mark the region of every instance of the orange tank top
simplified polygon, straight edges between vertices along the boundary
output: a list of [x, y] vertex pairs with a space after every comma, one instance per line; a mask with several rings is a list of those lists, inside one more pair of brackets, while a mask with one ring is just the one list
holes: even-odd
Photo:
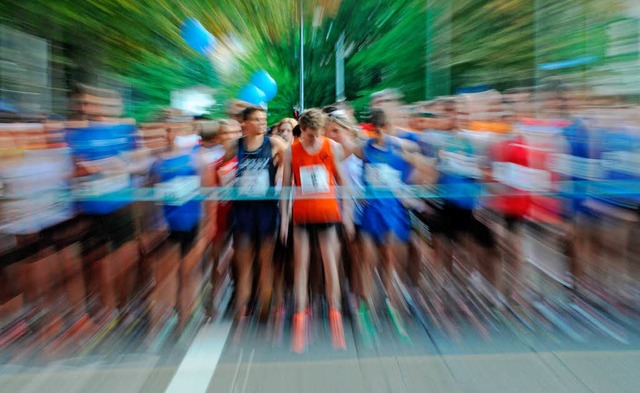
[[292, 172], [294, 176], [294, 183], [295, 187], [292, 214], [293, 224], [336, 223], [341, 222], [341, 216], [340, 207], [335, 188], [337, 175], [337, 171], [330, 141], [327, 137], [320, 137], [321, 148], [316, 152], [311, 154], [306, 151], [298, 139], [292, 145]]

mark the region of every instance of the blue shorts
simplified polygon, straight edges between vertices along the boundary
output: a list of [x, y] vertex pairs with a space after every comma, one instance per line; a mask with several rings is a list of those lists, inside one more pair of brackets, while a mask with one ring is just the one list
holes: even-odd
[[240, 202], [236, 201], [233, 205], [232, 210], [233, 226], [234, 234], [239, 235], [249, 236], [253, 239], [263, 239], [276, 236], [279, 225], [280, 218], [279, 209], [277, 201]]
[[401, 242], [409, 242], [411, 231], [411, 223], [408, 211], [398, 200], [387, 199], [389, 200], [369, 200], [365, 206], [363, 211], [360, 228], [363, 234], [367, 234], [373, 238], [375, 242], [382, 243], [390, 232]]

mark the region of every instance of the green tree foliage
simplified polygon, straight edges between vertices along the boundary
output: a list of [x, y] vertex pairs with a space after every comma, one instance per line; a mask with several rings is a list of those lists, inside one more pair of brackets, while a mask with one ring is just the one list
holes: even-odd
[[[619, 1], [570, 0], [304, 0], [303, 4], [305, 81], [305, 107], [322, 106], [335, 100], [335, 43], [344, 32], [346, 51], [345, 77], [346, 96], [360, 112], [366, 108], [370, 93], [388, 87], [399, 87], [408, 102], [453, 92], [459, 86], [486, 84], [504, 87], [533, 83], [537, 63], [562, 60], [582, 55], [603, 57], [607, 43], [606, 26], [619, 10]], [[0, 10], [0, 22], [64, 44], [67, 49], [57, 61], [71, 69], [98, 70], [116, 75], [132, 89], [133, 106], [129, 113], [142, 120], [159, 107], [169, 105], [171, 90], [202, 84], [217, 88], [216, 99], [222, 103], [235, 96], [256, 69], [266, 69], [279, 84], [278, 96], [268, 104], [272, 121], [290, 115], [298, 100], [299, 78], [299, 13], [297, 0], [84, 0], [4, 0]], [[188, 47], [180, 35], [180, 24], [189, 16], [197, 17], [218, 39], [218, 51], [212, 60], [199, 55]], [[223, 105], [215, 109], [222, 113]], [[584, 66], [582, 72], [593, 66]]]

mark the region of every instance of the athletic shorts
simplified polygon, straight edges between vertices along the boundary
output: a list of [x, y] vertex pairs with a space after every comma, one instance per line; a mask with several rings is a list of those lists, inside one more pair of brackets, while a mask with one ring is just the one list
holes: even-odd
[[466, 209], [449, 202], [445, 202], [440, 210], [429, 222], [432, 232], [442, 234], [453, 240], [458, 240], [461, 234], [470, 234], [476, 242], [484, 247], [492, 247], [496, 244], [493, 234], [489, 228], [475, 217], [472, 209]]
[[338, 228], [341, 224], [342, 223], [335, 222], [332, 222], [328, 223], [306, 223], [294, 224], [295, 227], [305, 229], [310, 232], [314, 232], [315, 233], [324, 231], [333, 228]]
[[279, 228], [279, 219], [280, 217], [278, 204], [271, 201], [265, 202], [239, 202], [235, 201], [232, 209], [233, 225], [233, 230], [236, 235], [249, 236], [253, 239], [265, 239], [271, 237], [275, 237]]
[[362, 233], [371, 236], [375, 242], [382, 243], [389, 233], [393, 234], [400, 242], [409, 242], [411, 231], [411, 223], [408, 212], [397, 200], [387, 200], [389, 209], [379, 206], [375, 206], [379, 203], [385, 203], [385, 201], [375, 201], [375, 204], [369, 203], [365, 205], [362, 216], [361, 226], [360, 228]]

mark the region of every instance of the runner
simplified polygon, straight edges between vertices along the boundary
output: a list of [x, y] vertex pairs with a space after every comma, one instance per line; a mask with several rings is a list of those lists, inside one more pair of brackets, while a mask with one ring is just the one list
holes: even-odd
[[585, 205], [597, 219], [597, 261], [591, 265], [589, 289], [595, 293], [604, 293], [609, 297], [610, 302], [619, 306], [636, 307], [640, 292], [637, 285], [638, 273], [637, 247], [633, 235], [637, 234], [640, 208], [640, 197], [634, 185], [640, 180], [637, 157], [640, 151], [640, 140], [636, 126], [631, 124], [632, 115], [627, 108], [608, 108], [606, 115], [598, 121], [599, 145], [597, 156], [602, 159], [603, 180], [602, 185], [595, 187], [592, 197], [585, 200]]
[[[215, 121], [201, 121], [196, 123], [199, 130], [201, 141], [200, 145], [195, 148], [197, 156], [198, 168], [201, 178], [201, 183], [203, 187], [212, 187], [214, 183], [213, 175], [214, 173], [214, 164], [226, 154], [223, 147], [219, 142], [219, 138], [220, 124]], [[204, 204], [204, 215], [203, 219], [204, 229], [204, 237], [211, 241], [215, 235], [216, 228], [215, 221], [215, 202], [207, 201]]]
[[442, 207], [440, 211], [441, 215], [433, 230], [444, 234], [448, 240], [457, 246], [455, 251], [450, 247], [443, 247], [440, 254], [447, 271], [453, 274], [453, 255], [462, 262], [462, 267], [472, 270], [477, 269], [492, 285], [497, 286], [498, 274], [496, 266], [495, 244], [493, 235], [487, 226], [476, 218], [474, 211], [478, 206], [482, 179], [486, 168], [481, 158], [474, 150], [474, 146], [463, 131], [469, 127], [469, 120], [472, 108], [469, 96], [460, 96], [456, 105], [457, 110], [455, 127], [444, 141], [438, 153], [438, 166], [440, 173], [438, 180], [444, 194]]
[[[221, 265], [223, 253], [231, 239], [232, 227], [230, 221], [230, 215], [232, 207], [232, 202], [215, 199], [207, 203], [207, 216], [215, 230], [212, 234], [212, 243], [211, 256], [213, 264], [211, 276], [212, 296], [211, 301], [215, 301], [216, 292], [226, 271], [226, 266]], [[236, 174], [238, 160], [237, 155], [225, 162], [224, 153], [211, 166], [209, 180], [203, 187], [226, 187], [232, 184]], [[217, 138], [218, 146], [225, 152], [231, 143], [239, 138], [241, 134], [241, 127], [237, 121], [230, 119], [219, 120], [219, 130]], [[214, 303], [212, 307], [208, 309], [212, 317], [216, 311]], [[205, 145], [203, 136], [203, 146]]]
[[294, 137], [293, 132], [294, 127], [296, 127], [298, 123], [295, 119], [291, 118], [284, 118], [276, 126], [277, 130], [276, 134], [283, 138], [289, 145], [293, 142]]
[[242, 112], [244, 137], [229, 144], [225, 160], [230, 160], [237, 156], [236, 189], [239, 197], [246, 199], [234, 202], [232, 212], [234, 231], [235, 263], [237, 271], [236, 300], [236, 318], [240, 318], [248, 313], [252, 290], [254, 260], [257, 256], [259, 270], [258, 297], [258, 307], [261, 317], [268, 315], [272, 295], [273, 275], [273, 255], [278, 224], [278, 201], [273, 199], [273, 188], [276, 184], [276, 172], [281, 167], [285, 145], [281, 139], [266, 137], [266, 111], [258, 107], [249, 107]]
[[[294, 225], [293, 239], [294, 245], [294, 289], [296, 304], [293, 325], [293, 352], [301, 353], [306, 346], [306, 333], [307, 317], [310, 244], [312, 237], [317, 236], [324, 268], [326, 293], [329, 310], [329, 317], [333, 347], [347, 349], [342, 324], [340, 285], [338, 271], [340, 248], [337, 229], [343, 219], [347, 233], [353, 233], [349, 199], [343, 199], [344, 214], [341, 213], [336, 187], [345, 185], [345, 179], [341, 169], [342, 149], [338, 144], [322, 135], [327, 117], [316, 108], [303, 112], [300, 118], [301, 137], [286, 151], [283, 184], [296, 186], [291, 217]], [[282, 208], [281, 235], [285, 243], [287, 239], [289, 219], [289, 190], [282, 190]]]
[[[279, 339], [283, 325], [285, 311], [285, 299], [287, 290], [291, 287], [293, 266], [291, 262], [293, 258], [293, 249], [278, 239], [274, 253], [274, 299], [275, 311], [273, 316], [274, 320], [277, 324], [276, 335], [276, 341], [279, 341]], [[293, 132], [294, 128], [298, 127], [298, 122], [292, 118], [284, 118], [275, 126], [276, 130], [275, 135], [283, 139], [288, 147], [294, 142], [294, 136]], [[280, 192], [282, 188], [282, 167], [277, 174], [276, 192]], [[293, 227], [290, 223], [289, 233], [292, 237]]]
[[[345, 267], [345, 272], [349, 278], [351, 290], [358, 296], [359, 300], [366, 300], [366, 297], [362, 290], [361, 283], [361, 269], [358, 268], [362, 261], [361, 248], [361, 243], [359, 237], [361, 221], [364, 204], [364, 200], [357, 198], [352, 198], [353, 210], [353, 220], [355, 232], [353, 239], [347, 242], [347, 260], [349, 268]], [[329, 115], [328, 122], [325, 132], [325, 136], [342, 145], [346, 142], [352, 144], [356, 143], [358, 135], [354, 125], [343, 111], [333, 107], [326, 107], [322, 110]], [[351, 154], [342, 160], [342, 165], [343, 171], [351, 186], [356, 195], [361, 195], [363, 192], [362, 178], [363, 164], [362, 160], [353, 154]]]
[[201, 202], [195, 199], [198, 188], [202, 184], [199, 175], [199, 156], [194, 154], [197, 141], [193, 136], [187, 137], [180, 137], [175, 135], [175, 131], [169, 126], [167, 132], [167, 149], [163, 152], [152, 166], [151, 175], [156, 188], [166, 196], [173, 195], [164, 203], [164, 215], [171, 231], [171, 239], [179, 243], [183, 254], [187, 252], [197, 237], [198, 233], [202, 207]]
[[354, 145], [346, 141], [344, 143], [346, 154], [353, 154], [364, 161], [363, 185], [375, 195], [368, 198], [364, 207], [361, 223], [361, 229], [364, 255], [363, 262], [373, 264], [369, 266], [362, 266], [362, 276], [361, 289], [367, 298], [367, 305], [370, 309], [374, 304], [372, 288], [374, 263], [378, 258], [377, 248], [381, 248], [381, 273], [385, 294], [385, 305], [401, 336], [408, 338], [402, 322], [396, 309], [399, 304], [405, 305], [394, 283], [394, 277], [399, 273], [404, 276], [405, 269], [398, 270], [407, 260], [407, 248], [411, 231], [411, 225], [407, 208], [402, 204], [410, 199], [401, 200], [396, 197], [403, 192], [403, 185], [410, 182], [414, 167], [420, 167], [422, 163], [416, 144], [386, 134], [392, 129], [382, 109], [371, 108], [371, 121], [375, 128], [376, 138]]

